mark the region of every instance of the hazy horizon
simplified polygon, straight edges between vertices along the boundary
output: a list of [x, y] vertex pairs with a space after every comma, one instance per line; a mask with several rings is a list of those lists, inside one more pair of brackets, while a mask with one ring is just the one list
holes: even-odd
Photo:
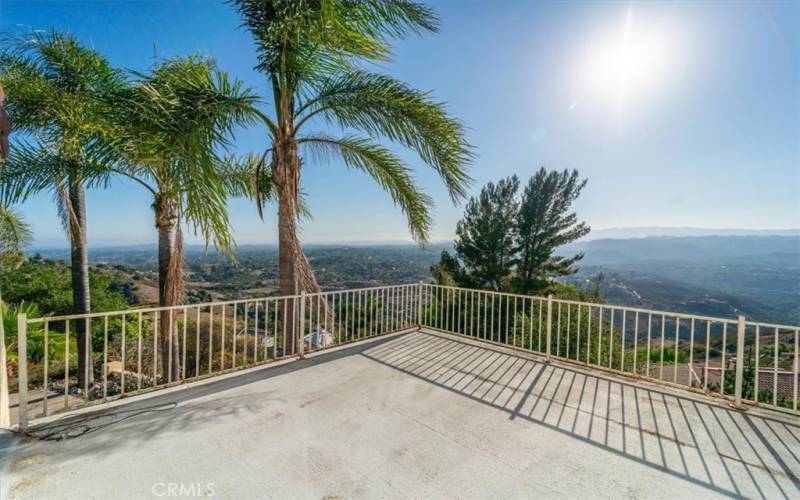
[[[613, 228], [603, 228], [595, 230], [577, 241], [591, 241], [601, 239], [629, 239], [659, 237], [748, 236], [765, 236], [800, 237], [800, 228], [774, 229], [720, 228], [682, 227], [643, 227]], [[365, 239], [361, 240], [308, 241], [304, 244], [310, 246], [364, 246], [419, 245], [412, 240], [392, 240]], [[90, 248], [101, 248], [105, 249], [142, 247], [146, 248], [158, 246], [156, 241], [109, 241], [95, 240], [90, 244]], [[69, 249], [68, 243], [65, 238], [63, 242], [56, 240], [49, 242], [34, 242], [30, 249], [31, 252], [51, 250]], [[277, 243], [271, 242], [239, 241], [238, 247], [258, 247], [277, 248]], [[429, 240], [428, 245], [444, 245], [453, 243], [452, 239]], [[201, 247], [206, 245], [196, 242], [188, 242], [186, 247]], [[214, 249], [209, 244], [209, 251]]]

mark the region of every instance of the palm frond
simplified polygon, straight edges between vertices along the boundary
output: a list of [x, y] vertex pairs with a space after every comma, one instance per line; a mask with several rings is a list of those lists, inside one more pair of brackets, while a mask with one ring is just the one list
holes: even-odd
[[32, 237], [32, 232], [29, 225], [14, 210], [0, 206], [0, 254], [20, 254], [24, 252], [25, 247], [30, 244]]
[[213, 60], [198, 55], [162, 61], [149, 75], [140, 75], [136, 84], [120, 103], [124, 119], [120, 140], [113, 146], [125, 157], [127, 165], [120, 172], [147, 185], [161, 196], [172, 196], [178, 204], [181, 218], [196, 232], [225, 252], [230, 252], [234, 245], [227, 214], [226, 199], [229, 190], [244, 189], [235, 179], [225, 177], [219, 167], [227, 162], [219, 154], [229, 146], [233, 131], [238, 127], [254, 123], [258, 117], [254, 106], [257, 100], [252, 90], [218, 70]]
[[410, 170], [401, 159], [385, 148], [365, 138], [350, 136], [339, 138], [332, 138], [324, 136], [310, 136], [299, 139], [298, 143], [308, 147], [321, 159], [328, 159], [333, 155], [340, 156], [347, 166], [367, 172], [391, 196], [394, 202], [405, 214], [408, 220], [409, 229], [414, 239], [423, 242], [428, 240], [431, 224], [430, 210], [433, 204], [432, 199], [421, 191], [415, 183]]
[[252, 33], [257, 46], [259, 61], [258, 69], [273, 75], [273, 84], [285, 93], [292, 94], [305, 83], [312, 82], [321, 77], [350, 67], [353, 61], [360, 59], [379, 61], [388, 59], [390, 52], [388, 38], [397, 38], [424, 31], [437, 31], [439, 22], [432, 10], [421, 4], [408, 0], [381, 0], [363, 1], [341, 0], [232, 0], [243, 19], [243, 25]]
[[32, 143], [22, 140], [16, 143], [11, 154], [0, 166], [0, 202], [9, 205], [23, 202], [32, 196], [43, 191], [52, 191], [59, 185], [66, 185], [69, 178], [80, 181], [87, 187], [106, 187], [110, 180], [113, 169], [120, 165], [120, 159], [106, 142], [92, 141], [84, 145], [80, 155], [81, 159], [78, 165], [59, 154], [56, 148], [41, 142]]
[[298, 123], [297, 128], [318, 114], [342, 128], [353, 128], [365, 131], [372, 136], [386, 137], [416, 151], [425, 163], [435, 169], [444, 182], [453, 201], [458, 201], [464, 198], [471, 180], [465, 169], [473, 158], [471, 147], [467, 144], [461, 124], [448, 115], [443, 104], [434, 101], [425, 93], [416, 90], [388, 76], [360, 71], [351, 71], [325, 80], [318, 88], [316, 95], [301, 108], [305, 115]]
[[0, 80], [9, 95], [7, 110], [17, 129], [23, 131], [34, 132], [41, 137], [50, 137], [64, 153], [77, 155], [83, 144], [91, 138], [106, 137], [113, 133], [114, 102], [119, 93], [124, 91], [126, 82], [122, 72], [112, 67], [105, 58], [95, 50], [82, 46], [74, 36], [55, 32], [34, 31], [28, 34], [7, 39], [0, 54]]

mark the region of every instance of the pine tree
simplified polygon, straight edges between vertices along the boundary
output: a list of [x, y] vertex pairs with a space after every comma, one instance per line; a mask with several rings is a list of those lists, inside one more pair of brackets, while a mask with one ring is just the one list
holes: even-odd
[[456, 227], [455, 256], [444, 253], [437, 268], [448, 273], [458, 285], [500, 291], [508, 288], [518, 253], [516, 246], [516, 221], [519, 209], [517, 194], [519, 187], [519, 180], [515, 175], [496, 183], [489, 183], [483, 187], [479, 195], [470, 199], [466, 207], [464, 217]]
[[581, 180], [577, 170], [550, 171], [540, 168], [530, 180], [523, 194], [517, 224], [519, 259], [514, 288], [521, 293], [532, 293], [546, 288], [552, 278], [576, 273], [575, 264], [584, 257], [582, 253], [569, 257], [555, 255], [556, 249], [589, 233], [590, 227], [583, 222], [578, 222], [577, 215], [571, 211], [571, 206], [587, 183], [587, 179]]
[[579, 179], [578, 171], [547, 171], [542, 167], [529, 181], [522, 195], [518, 197], [519, 179], [515, 176], [484, 186], [479, 195], [470, 199], [463, 218], [457, 225], [453, 255], [445, 251], [437, 264], [431, 267], [431, 272], [438, 283], [501, 291], [513, 291], [523, 293], [535, 293], [545, 291], [556, 277], [572, 274], [576, 271], [575, 264], [582, 259], [583, 253], [568, 257], [556, 255], [556, 249], [587, 234], [590, 229], [585, 223], [579, 222], [571, 207], [588, 181]]

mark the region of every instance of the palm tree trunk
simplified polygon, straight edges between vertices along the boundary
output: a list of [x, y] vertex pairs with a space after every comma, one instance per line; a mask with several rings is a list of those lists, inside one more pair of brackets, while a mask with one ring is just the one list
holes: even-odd
[[[156, 226], [158, 230], [159, 302], [159, 306], [164, 307], [179, 305], [183, 293], [182, 238], [177, 204], [173, 198], [159, 197], [155, 202], [156, 220]], [[179, 341], [177, 331], [175, 327], [178, 316], [177, 312], [173, 310], [160, 312], [159, 325], [159, 345], [158, 354], [163, 377], [168, 381], [178, 381], [180, 377]]]
[[[91, 310], [87, 232], [85, 189], [79, 179], [69, 178], [69, 185], [67, 214], [71, 248], [71, 271], [73, 302], [73, 314], [88, 314]], [[94, 374], [92, 354], [91, 320], [77, 320], [75, 324], [77, 330], [78, 356], [78, 379], [79, 387], [90, 390], [94, 382]]]
[[[298, 192], [300, 169], [300, 162], [297, 153], [297, 144], [291, 138], [276, 144], [272, 165], [273, 179], [277, 188], [279, 213], [279, 236], [278, 240], [279, 254], [279, 289], [282, 296], [297, 295], [300, 291], [298, 276], [298, 254], [302, 252], [297, 238]], [[291, 355], [296, 351], [295, 314], [295, 301], [287, 301], [284, 311], [284, 330], [286, 337], [284, 341], [285, 349], [284, 355]]]

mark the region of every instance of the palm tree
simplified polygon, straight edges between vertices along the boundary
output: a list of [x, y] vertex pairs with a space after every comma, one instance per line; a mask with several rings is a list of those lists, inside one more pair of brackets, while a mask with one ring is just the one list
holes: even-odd
[[[124, 85], [124, 78], [96, 51], [82, 46], [74, 37], [56, 32], [44, 33], [38, 31], [11, 42], [0, 55], [0, 81], [8, 93], [7, 111], [16, 129], [32, 134], [32, 142], [18, 141], [4, 165], [0, 185], [4, 202], [19, 202], [38, 192], [48, 191], [53, 194], [71, 245], [73, 309], [78, 315], [91, 311], [89, 277], [85, 189], [106, 182], [109, 167], [115, 160], [105, 142], [112, 134], [115, 97]], [[78, 332], [79, 384], [87, 390], [93, 381], [90, 326], [88, 321], [80, 321], [76, 325]]]
[[[464, 198], [469, 181], [465, 168], [473, 156], [460, 124], [446, 113], [444, 105], [433, 101], [428, 95], [388, 76], [369, 72], [357, 65], [363, 63], [386, 61], [390, 54], [388, 39], [426, 31], [433, 32], [438, 29], [438, 20], [429, 8], [409, 0], [378, 0], [359, 2], [344, 0], [232, 0], [257, 44], [258, 69], [266, 74], [271, 84], [274, 112], [260, 116], [269, 130], [269, 145], [263, 159], [264, 166], [269, 159], [274, 194], [278, 202], [279, 224], [279, 270], [280, 292], [285, 295], [320, 290], [301, 248], [297, 234], [298, 200], [303, 159], [299, 147], [309, 148], [323, 158], [338, 157], [346, 166], [363, 171], [375, 179], [407, 216], [410, 232], [415, 239], [425, 243], [430, 229], [432, 200], [416, 185], [410, 168], [404, 161], [376, 140], [384, 138], [414, 150], [424, 162], [439, 174], [454, 202]], [[365, 135], [346, 134], [335, 137], [306, 129], [326, 123], [343, 130], [361, 130]], [[292, 338], [287, 346], [291, 353], [295, 346]]]
[[[116, 145], [127, 165], [113, 171], [133, 179], [152, 195], [156, 227], [158, 231], [159, 306], [171, 306], [179, 304], [183, 296], [183, 253], [181, 225], [186, 222], [221, 251], [230, 252], [234, 244], [229, 227], [226, 203], [225, 181], [217, 167], [224, 161], [217, 153], [230, 145], [231, 132], [235, 127], [255, 123], [253, 107], [256, 98], [252, 91], [217, 69], [210, 59], [195, 56], [164, 61], [150, 75], [141, 77], [120, 103], [121, 110], [120, 140]], [[178, 381], [180, 368], [177, 330], [173, 328], [170, 313], [163, 312], [160, 319], [160, 353], [163, 376]], [[168, 363], [170, 347], [172, 351], [172, 366]]]

